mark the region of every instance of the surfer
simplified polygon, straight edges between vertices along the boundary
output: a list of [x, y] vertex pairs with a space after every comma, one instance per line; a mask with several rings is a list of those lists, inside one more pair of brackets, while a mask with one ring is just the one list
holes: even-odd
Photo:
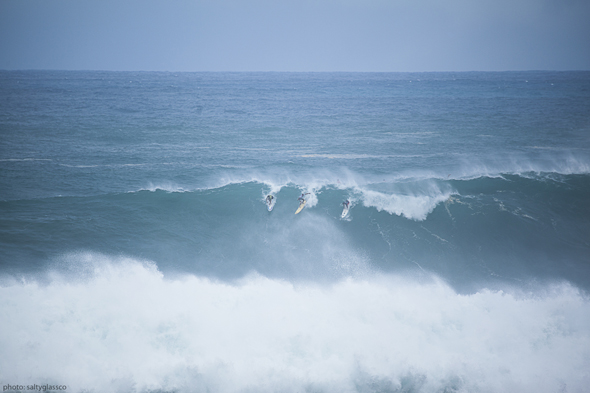
[[300, 197], [298, 199], [299, 203], [299, 207], [296, 211], [295, 214], [298, 214], [304, 207], [306, 203], [305, 196], [305, 195], [309, 195], [311, 193], [302, 193]]
[[350, 202], [351, 201], [347, 200], [341, 204], [344, 206], [341, 216], [342, 219], [344, 219], [348, 214]]
[[300, 197], [298, 199], [299, 202], [301, 203], [305, 201], [305, 195], [309, 195], [311, 193], [302, 193]]
[[266, 201], [267, 209], [270, 213], [273, 209], [275, 204], [274, 198], [275, 199], [274, 195], [270, 194], [268, 196], [267, 194]]

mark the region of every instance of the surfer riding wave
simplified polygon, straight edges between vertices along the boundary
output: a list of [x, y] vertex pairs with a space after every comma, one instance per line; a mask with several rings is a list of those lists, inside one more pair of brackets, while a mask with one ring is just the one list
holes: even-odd
[[299, 202], [302, 203], [305, 201], [305, 195], [309, 195], [311, 193], [302, 193], [300, 197], [298, 199]]

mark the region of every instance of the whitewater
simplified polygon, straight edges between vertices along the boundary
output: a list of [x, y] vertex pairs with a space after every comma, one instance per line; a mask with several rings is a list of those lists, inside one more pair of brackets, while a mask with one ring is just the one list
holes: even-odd
[[[0, 383], [5, 391], [27, 391], [34, 385], [75, 392], [585, 392], [590, 384], [590, 79], [590, 72], [421, 73], [158, 73], [34, 71], [0, 71]], [[271, 193], [277, 200], [272, 212], [267, 211], [264, 198]], [[306, 193], [306, 207], [295, 216], [300, 194]], [[349, 214], [342, 219], [342, 202], [350, 201]]]

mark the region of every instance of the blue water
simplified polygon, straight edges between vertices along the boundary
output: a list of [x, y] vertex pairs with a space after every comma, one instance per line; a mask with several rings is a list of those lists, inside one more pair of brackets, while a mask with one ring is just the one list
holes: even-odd
[[[422, 73], [146, 73], [110, 72], [0, 71], [0, 316], [0, 383], [26, 391], [27, 385], [60, 384], [75, 392], [584, 392], [590, 382], [590, 72]], [[300, 193], [309, 193], [304, 210], [295, 216]], [[276, 196], [276, 207], [268, 213], [264, 201], [268, 193]], [[351, 200], [349, 216], [341, 219], [342, 201]]]

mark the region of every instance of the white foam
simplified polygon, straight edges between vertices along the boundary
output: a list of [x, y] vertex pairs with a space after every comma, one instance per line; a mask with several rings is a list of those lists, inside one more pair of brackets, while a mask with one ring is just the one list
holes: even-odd
[[443, 187], [432, 181], [426, 182], [419, 182], [400, 184], [384, 184], [391, 190], [387, 192], [379, 190], [374, 190], [366, 188], [356, 188], [359, 195], [365, 207], [374, 207], [379, 211], [384, 211], [418, 221], [425, 220], [428, 215], [433, 211], [438, 204], [447, 200], [456, 192], [447, 185], [442, 185]]
[[150, 182], [147, 186], [147, 187], [140, 190], [138, 191], [149, 191], [154, 192], [160, 190], [160, 191], [173, 192], [188, 192], [184, 188], [172, 183], [168, 182], [164, 182], [155, 184]]
[[380, 155], [358, 154], [324, 154], [308, 153], [304, 154], [296, 155], [296, 157], [307, 158], [317, 158], [340, 159], [347, 159], [351, 160], [364, 159], [377, 159], [391, 157], [387, 155]]
[[433, 211], [438, 204], [445, 201], [450, 197], [451, 193], [438, 194], [433, 196], [427, 195], [405, 195], [387, 194], [375, 191], [365, 190], [363, 193], [363, 204], [368, 207], [374, 207], [379, 211], [384, 210], [390, 214], [394, 214], [418, 221], [422, 221], [426, 219], [427, 215]]
[[154, 390], [236, 392], [240, 391], [285, 392], [315, 391], [336, 392], [375, 391], [379, 386], [401, 391], [413, 382], [415, 391], [500, 392], [583, 392], [590, 384], [590, 300], [576, 288], [563, 283], [534, 294], [483, 291], [470, 295], [459, 295], [441, 281], [418, 282], [394, 276], [377, 276], [344, 280], [332, 285], [296, 284], [253, 275], [233, 284], [189, 276], [168, 280], [150, 264], [126, 259], [87, 254], [69, 258], [86, 264], [77, 279], [68, 274], [55, 274], [47, 285], [31, 282], [0, 285], [2, 328], [0, 336], [0, 379], [7, 384], [55, 383], [68, 385], [68, 392], [139, 391]]
[[0, 159], [0, 162], [18, 162], [37, 161], [54, 161], [51, 159], [47, 159], [27, 158], [8, 158], [6, 159]]

